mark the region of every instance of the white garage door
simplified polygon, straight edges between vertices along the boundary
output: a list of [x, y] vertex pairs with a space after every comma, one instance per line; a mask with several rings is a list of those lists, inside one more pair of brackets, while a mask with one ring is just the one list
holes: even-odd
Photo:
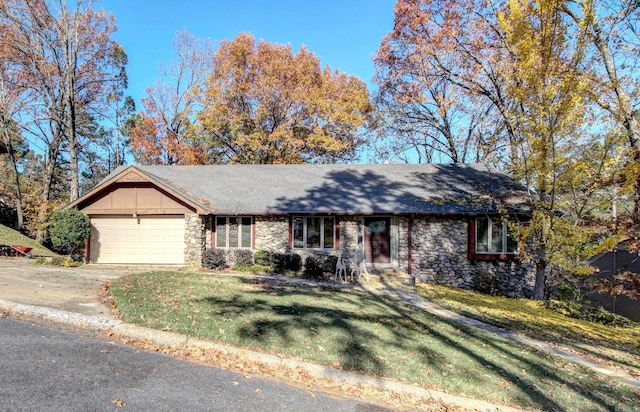
[[92, 263], [109, 264], [184, 264], [185, 239], [185, 221], [183, 216], [171, 217], [140, 217], [136, 218], [129, 217], [109, 217], [91, 218], [90, 260]]

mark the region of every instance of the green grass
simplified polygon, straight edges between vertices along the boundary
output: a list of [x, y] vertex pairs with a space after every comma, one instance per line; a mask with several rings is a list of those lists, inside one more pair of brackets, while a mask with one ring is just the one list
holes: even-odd
[[568, 317], [546, 308], [544, 302], [527, 299], [514, 299], [484, 295], [484, 294], [443, 286], [427, 284], [419, 284], [416, 289], [423, 297], [458, 313], [538, 339], [569, 347], [590, 358], [605, 364], [614, 363], [636, 376], [640, 376], [640, 324], [630, 327], [615, 327]]
[[123, 277], [111, 283], [111, 293], [125, 321], [163, 330], [168, 330], [200, 338], [311, 361], [365, 374], [385, 377], [425, 387], [502, 404], [547, 410], [637, 410], [640, 403], [640, 393], [582, 367], [477, 329], [465, 327], [428, 314], [389, 296], [349, 288], [337, 290], [326, 287], [298, 286], [247, 276], [226, 276], [203, 273], [154, 272]]
[[34, 256], [59, 257], [61, 256], [46, 248], [39, 243], [15, 230], [0, 224], [0, 244], [9, 245], [22, 245], [32, 247], [31, 255]]

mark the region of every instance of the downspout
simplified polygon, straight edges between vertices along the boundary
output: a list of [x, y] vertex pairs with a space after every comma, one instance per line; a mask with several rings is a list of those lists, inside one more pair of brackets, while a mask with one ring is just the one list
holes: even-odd
[[408, 248], [408, 266], [407, 271], [410, 278], [411, 286], [415, 286], [416, 281], [414, 276], [412, 276], [412, 268], [413, 264], [412, 259], [412, 250], [413, 224], [414, 214], [410, 214], [408, 224], [408, 242], [407, 240]]
[[90, 233], [88, 238], [86, 242], [85, 257], [85, 264], [94, 263], [90, 261], [91, 255], [91, 217], [89, 217], [89, 223]]

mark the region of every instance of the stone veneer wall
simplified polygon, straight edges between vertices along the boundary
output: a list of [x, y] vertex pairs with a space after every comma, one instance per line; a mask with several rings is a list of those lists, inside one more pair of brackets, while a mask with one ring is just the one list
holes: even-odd
[[213, 233], [214, 217], [209, 215], [209, 216], [203, 216], [205, 235], [205, 249], [208, 249], [212, 247], [213, 243]]
[[358, 236], [359, 232], [358, 227], [358, 221], [360, 218], [349, 216], [347, 217], [339, 217], [339, 251], [342, 252], [344, 258], [354, 258], [358, 248]]
[[205, 247], [206, 234], [205, 227], [205, 220], [211, 220], [197, 214], [185, 214], [185, 265], [190, 266], [201, 267], [203, 254]]
[[[530, 264], [524, 264], [517, 261], [471, 261], [468, 257], [468, 223], [466, 218], [415, 218], [413, 222], [412, 259], [412, 275], [416, 278], [416, 282], [425, 282], [452, 286], [468, 289], [477, 288], [481, 279], [494, 279], [499, 292], [504, 295], [512, 297], [518, 297], [528, 295], [534, 284], [534, 267]], [[399, 260], [400, 268], [408, 268], [408, 218], [399, 218]]]
[[255, 239], [254, 250], [266, 250], [271, 252], [286, 253], [289, 249], [289, 218], [286, 216], [255, 216], [254, 221]]
[[[292, 252], [300, 255], [303, 263], [308, 256], [318, 254], [323, 255], [327, 253], [315, 250], [304, 250], [298, 249], [292, 250], [289, 245], [289, 217], [275, 216], [257, 216], [254, 218], [255, 240], [254, 250], [267, 250], [273, 252], [285, 253]], [[347, 256], [351, 256], [357, 247], [357, 219], [354, 217], [338, 217], [339, 227], [339, 246], [341, 251]]]
[[[289, 227], [289, 219], [285, 216], [253, 216], [254, 234], [254, 244], [252, 249], [242, 249], [232, 248], [225, 251], [226, 262], [230, 266], [234, 265], [238, 251], [247, 250], [254, 252], [260, 250], [267, 250], [271, 252], [277, 252], [284, 253], [288, 251]], [[205, 232], [205, 243], [206, 249], [214, 248], [214, 216], [206, 216], [204, 228]]]
[[[533, 287], [535, 275], [533, 265], [512, 261], [471, 261], [468, 257], [468, 223], [466, 218], [419, 217], [413, 220], [412, 261], [412, 274], [418, 282], [435, 283], [469, 289], [477, 288], [479, 280], [490, 278], [494, 279], [501, 294], [513, 297], [527, 295]], [[282, 253], [290, 252], [289, 243], [289, 218], [285, 216], [254, 216], [255, 243], [252, 251], [263, 250]], [[185, 255], [185, 264], [201, 266], [203, 249], [212, 247], [213, 235], [213, 217], [208, 216], [201, 218], [196, 215], [187, 215], [185, 241], [187, 248]], [[352, 257], [358, 248], [358, 221], [361, 217], [349, 216], [339, 216], [339, 249], [346, 258]], [[405, 217], [398, 217], [398, 270], [408, 271], [408, 229], [409, 219]], [[230, 249], [227, 253], [227, 261], [231, 266], [235, 260], [235, 249]], [[308, 255], [318, 253], [314, 251], [295, 250], [304, 260]], [[198, 226], [201, 236], [196, 234]]]

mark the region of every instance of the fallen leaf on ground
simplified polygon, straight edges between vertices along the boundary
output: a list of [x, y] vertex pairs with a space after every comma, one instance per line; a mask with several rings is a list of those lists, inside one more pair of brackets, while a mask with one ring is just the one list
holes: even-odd
[[117, 400], [112, 400], [112, 403], [118, 407], [122, 407], [126, 406], [126, 402], [125, 402], [121, 400], [115, 399]]

